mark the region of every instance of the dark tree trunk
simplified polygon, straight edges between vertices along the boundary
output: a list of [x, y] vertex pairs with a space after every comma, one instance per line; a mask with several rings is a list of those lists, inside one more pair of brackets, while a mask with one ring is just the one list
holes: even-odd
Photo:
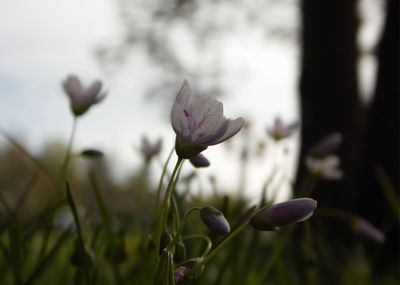
[[339, 0], [331, 1], [309, 0], [302, 0], [302, 66], [300, 82], [300, 99], [302, 123], [300, 160], [297, 179], [300, 186], [305, 174], [304, 159], [310, 147], [323, 137], [334, 132], [339, 132], [344, 136], [344, 141], [338, 152], [342, 160], [342, 168], [345, 174], [344, 179], [335, 182], [329, 181], [320, 181], [314, 195], [321, 207], [332, 207], [352, 209], [353, 201], [353, 191], [359, 167], [358, 165], [360, 153], [360, 127], [362, 110], [358, 94], [357, 79], [357, 48], [356, 39], [357, 25], [356, 0]]
[[[338, 181], [320, 180], [312, 196], [317, 200], [319, 208], [327, 207], [354, 211], [355, 187], [360, 168], [361, 142], [361, 124], [363, 111], [358, 92], [357, 64], [358, 54], [356, 35], [358, 25], [356, 0], [336, 0], [332, 1], [310, 0], [302, 0], [302, 48], [300, 88], [301, 124], [301, 147], [297, 181], [297, 185], [301, 185], [306, 175], [304, 160], [311, 147], [322, 138], [331, 133], [340, 132], [343, 136], [343, 143], [336, 154], [342, 159], [343, 179]], [[313, 219], [315, 232], [315, 245], [319, 258], [318, 262], [311, 265], [319, 268], [321, 283], [326, 284], [341, 284], [340, 277], [346, 264], [345, 260], [351, 250], [348, 224], [330, 219], [318, 219]], [[308, 283], [306, 275], [304, 282]]]
[[377, 259], [380, 269], [398, 271], [399, 237], [398, 217], [394, 215], [384, 191], [383, 186], [379, 179], [378, 168], [386, 176], [393, 185], [398, 199], [399, 189], [399, 163], [400, 159], [399, 150], [400, 146], [399, 137], [399, 98], [400, 94], [399, 75], [399, 0], [388, 0], [387, 5], [387, 16], [378, 51], [378, 68], [375, 95], [368, 111], [365, 153], [363, 164], [363, 175], [361, 176], [359, 196], [357, 200], [360, 214], [377, 226], [388, 233], [384, 249]]

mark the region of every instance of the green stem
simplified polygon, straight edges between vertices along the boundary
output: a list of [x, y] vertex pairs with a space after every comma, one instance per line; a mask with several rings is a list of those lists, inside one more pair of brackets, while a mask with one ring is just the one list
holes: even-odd
[[168, 184], [163, 202], [162, 206], [156, 221], [156, 225], [154, 237], [155, 239], [155, 250], [156, 254], [158, 254], [160, 249], [160, 245], [161, 235], [162, 230], [165, 226], [167, 218], [169, 205], [169, 200], [170, 200], [174, 184], [174, 180], [182, 163], [185, 160], [182, 158], [178, 158], [178, 161], [177, 161], [174, 169]]
[[185, 236], [184, 237], [183, 235], [182, 240], [187, 240], [196, 238], [201, 239], [203, 239], [206, 243], [207, 245], [205, 250], [201, 257], [203, 258], [208, 254], [211, 249], [212, 245], [212, 241], [211, 240], [208, 236], [201, 234], [193, 234]]
[[68, 167], [71, 155], [71, 152], [74, 139], [76, 131], [77, 123], [77, 118], [75, 115], [73, 119], [73, 124], [70, 136], [67, 147], [63, 164], [62, 165], [60, 173], [60, 182], [63, 183], [64, 183], [65, 180], [67, 175]]
[[156, 216], [158, 216], [160, 207], [160, 203], [162, 188], [164, 178], [167, 172], [167, 167], [174, 152], [175, 148], [172, 148], [166, 161], [163, 167], [161, 176], [158, 187], [156, 197], [156, 202], [155, 206], [156, 212]]
[[239, 227], [233, 232], [224, 239], [214, 250], [210, 253], [200, 262], [187, 274], [190, 274], [196, 272], [202, 266], [208, 262], [223, 249], [226, 245], [227, 244], [244, 230], [248, 225], [248, 223], [245, 223]]
[[179, 239], [180, 235], [181, 235], [188, 218], [192, 212], [196, 211], [201, 209], [198, 207], [194, 207], [189, 210], [189, 211], [185, 213], [184, 217], [183, 217], [179, 227], [173, 239], [169, 244], [167, 247], [168, 250], [172, 249], [175, 244]]
[[85, 275], [87, 283], [87, 284], [91, 284], [90, 279], [90, 275], [88, 265], [88, 259], [89, 257], [85, 247], [82, 230], [81, 229], [79, 218], [76, 206], [71, 193], [68, 182], [66, 182], [66, 187], [67, 199], [71, 209], [76, 227], [77, 232], [78, 236], [79, 245], [81, 254], [83, 255], [84, 261], [84, 268], [83, 268]]

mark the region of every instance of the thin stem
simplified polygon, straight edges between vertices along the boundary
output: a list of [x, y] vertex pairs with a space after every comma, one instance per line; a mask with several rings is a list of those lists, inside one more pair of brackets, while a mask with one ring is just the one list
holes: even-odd
[[248, 223], [245, 223], [239, 227], [233, 232], [224, 239], [214, 250], [210, 253], [189, 272], [188, 274], [196, 272], [202, 266], [208, 262], [224, 248], [229, 242], [243, 231], [248, 225]]
[[189, 210], [189, 211], [185, 213], [184, 217], [183, 217], [179, 227], [172, 241], [171, 241], [167, 247], [168, 250], [172, 249], [175, 244], [178, 240], [183, 230], [188, 218], [192, 212], [197, 211], [201, 209], [198, 207], [194, 207]]
[[208, 236], [201, 234], [192, 234], [190, 235], [184, 236], [183, 235], [182, 240], [187, 240], [196, 238], [201, 239], [202, 239], [207, 242], [206, 243], [207, 245], [205, 250], [201, 257], [203, 258], [208, 254], [211, 249], [212, 245], [212, 241], [211, 240]]
[[177, 161], [174, 169], [168, 184], [163, 202], [162, 206], [156, 221], [156, 225], [154, 237], [155, 239], [155, 251], [157, 255], [161, 247], [160, 246], [161, 234], [162, 230], [165, 226], [168, 212], [169, 205], [169, 201], [171, 197], [172, 192], [175, 178], [181, 165], [184, 160], [183, 158], [178, 158], [178, 161]]
[[63, 164], [62, 165], [60, 173], [60, 182], [63, 183], [66, 178], [67, 173], [68, 169], [69, 162], [70, 160], [72, 147], [76, 131], [77, 123], [77, 118], [75, 115], [73, 119], [73, 124], [70, 136], [67, 147]]
[[166, 161], [163, 167], [161, 176], [158, 187], [156, 197], [156, 202], [155, 206], [156, 212], [156, 216], [159, 214], [160, 204], [161, 195], [163, 182], [165, 176], [167, 172], [167, 167], [169, 163], [175, 148], [172, 148]]
[[86, 250], [80, 223], [78, 214], [76, 206], [71, 193], [70, 190], [69, 185], [66, 181], [66, 185], [67, 199], [72, 212], [77, 232], [80, 250], [80, 252], [83, 256], [85, 264], [83, 269], [86, 277], [87, 284], [91, 284], [90, 279], [89, 269], [87, 264], [88, 254]]

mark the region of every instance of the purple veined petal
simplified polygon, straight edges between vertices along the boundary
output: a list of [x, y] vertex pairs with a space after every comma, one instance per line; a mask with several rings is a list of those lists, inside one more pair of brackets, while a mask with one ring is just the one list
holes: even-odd
[[179, 103], [175, 102], [172, 108], [170, 116], [171, 120], [171, 124], [177, 136], [182, 139], [186, 142], [190, 141], [191, 143], [191, 133], [189, 123], [185, 115], [184, 111], [182, 107]]
[[222, 116], [219, 120], [219, 121], [214, 124], [215, 126], [215, 128], [208, 134], [201, 137], [198, 141], [198, 142], [206, 145], [210, 145], [210, 143], [220, 138], [221, 134], [225, 134], [228, 128], [229, 122], [229, 120]]
[[208, 145], [213, 145], [218, 144], [230, 138], [240, 131], [244, 124], [244, 119], [240, 117], [234, 120], [227, 119], [228, 123], [228, 124], [227, 128], [224, 133], [218, 134], [220, 136], [216, 136], [215, 140], [208, 143]]
[[65, 92], [66, 92], [68, 96], [74, 99], [82, 95], [83, 89], [81, 82], [77, 76], [73, 75], [69, 75], [65, 81], [63, 83], [63, 88]]
[[211, 140], [219, 133], [221, 128], [224, 128], [225, 123], [226, 119], [223, 115], [223, 107], [222, 103], [214, 99], [209, 97], [205, 97], [198, 100], [197, 105], [195, 103], [193, 106], [194, 110], [193, 114], [194, 124], [194, 128], [191, 129], [192, 133], [192, 140], [199, 143], [203, 143]]
[[181, 106], [186, 107], [187, 107], [190, 101], [192, 94], [192, 92], [187, 80], [185, 79], [182, 84], [180, 90], [179, 90], [175, 100], [175, 103], [179, 103]]

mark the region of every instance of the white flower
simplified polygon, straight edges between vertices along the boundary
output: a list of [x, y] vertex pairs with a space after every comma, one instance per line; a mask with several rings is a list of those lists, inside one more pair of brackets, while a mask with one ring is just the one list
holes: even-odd
[[326, 179], [334, 180], [338, 180], [342, 178], [343, 174], [343, 172], [339, 169], [340, 159], [340, 158], [334, 155], [330, 155], [321, 158], [317, 157], [310, 157], [310, 156], [306, 158], [306, 165], [309, 171], [315, 175], [319, 176]]
[[102, 85], [101, 81], [97, 80], [92, 83], [88, 88], [84, 88], [79, 78], [75, 75], [71, 75], [62, 83], [65, 93], [69, 96], [71, 109], [75, 116], [79, 116], [85, 113], [91, 106], [100, 102], [105, 98], [106, 94], [105, 91], [101, 93]]
[[284, 124], [280, 117], [276, 117], [274, 123], [273, 127], [267, 130], [268, 134], [277, 141], [284, 139], [290, 136], [295, 132], [298, 127], [298, 123], [293, 123], [288, 125], [284, 125]]
[[177, 95], [171, 111], [171, 123], [176, 135], [176, 150], [179, 157], [186, 158], [191, 158], [207, 148], [209, 146], [218, 144], [228, 139], [237, 133], [244, 126], [244, 121], [241, 117], [234, 120], [226, 119], [223, 115], [223, 107], [222, 103], [211, 97], [200, 97], [192, 96], [188, 82], [185, 80]]

